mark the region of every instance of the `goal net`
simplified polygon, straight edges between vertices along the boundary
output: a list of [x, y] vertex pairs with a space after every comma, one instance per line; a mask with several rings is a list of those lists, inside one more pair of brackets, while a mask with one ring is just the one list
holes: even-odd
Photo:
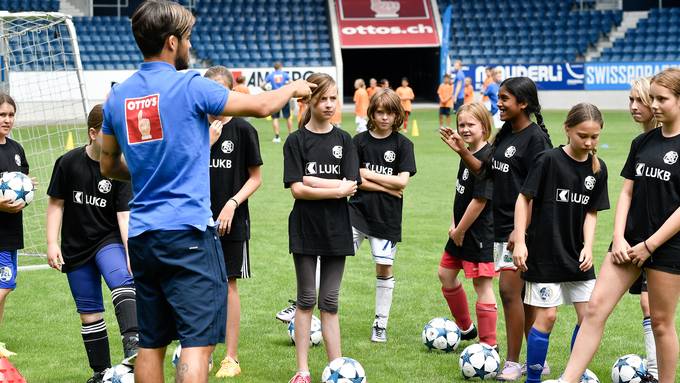
[[34, 202], [23, 211], [25, 248], [19, 254], [32, 255], [44, 255], [46, 251], [46, 238], [45, 229], [47, 198], [46, 193], [55, 160], [68, 150], [87, 142], [86, 123], [88, 107], [75, 29], [70, 16], [58, 13], [25, 12], [16, 14], [0, 10], [0, 90], [9, 94], [17, 104], [15, 124], [10, 136], [24, 147], [30, 167], [30, 175], [38, 178], [39, 185]]

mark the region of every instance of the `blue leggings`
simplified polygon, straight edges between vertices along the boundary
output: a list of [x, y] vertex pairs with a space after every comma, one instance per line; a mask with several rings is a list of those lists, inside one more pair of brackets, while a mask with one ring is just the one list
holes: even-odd
[[101, 284], [101, 277], [103, 277], [110, 290], [120, 287], [134, 285], [132, 277], [127, 268], [127, 261], [125, 251], [122, 244], [110, 244], [101, 248], [93, 258], [83, 265], [67, 273], [68, 280], [72, 295], [75, 301], [78, 313], [84, 314], [89, 313], [97, 313], [104, 312], [104, 308]]

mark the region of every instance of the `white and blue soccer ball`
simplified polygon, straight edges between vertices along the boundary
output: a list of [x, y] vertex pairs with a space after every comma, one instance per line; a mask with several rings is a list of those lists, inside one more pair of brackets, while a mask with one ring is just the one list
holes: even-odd
[[[322, 333], [321, 321], [316, 316], [312, 316], [310, 330], [310, 344], [313, 346], [320, 344], [323, 338]], [[295, 327], [294, 318], [288, 323], [288, 334], [293, 344], [295, 344]]]
[[23, 200], [27, 206], [29, 204], [33, 201], [35, 195], [33, 183], [28, 176], [20, 172], [3, 172], [0, 178], [0, 196], [13, 202], [17, 200]]
[[470, 345], [464, 349], [459, 358], [459, 364], [462, 374], [465, 379], [478, 379], [485, 380], [494, 379], [500, 373], [501, 365], [500, 357], [495, 349], [484, 343], [479, 343]]
[[599, 378], [591, 371], [592, 370], [586, 369], [583, 375], [582, 375], [580, 383], [600, 383], [600, 382]]
[[621, 357], [616, 361], [612, 367], [611, 376], [613, 383], [639, 383], [647, 374], [647, 370], [643, 358], [635, 354], [629, 354]]
[[107, 369], [103, 377], [102, 383], [134, 383], [134, 373], [132, 369], [128, 366], [120, 364]]
[[[177, 368], [177, 366], [179, 362], [181, 354], [181, 344], [178, 344], [173, 353], [173, 358], [172, 356], [171, 362], [174, 368]], [[209, 363], [208, 367], [209, 371], [211, 371], [213, 367], [213, 357], [212, 352], [209, 359]]]
[[341, 357], [333, 360], [326, 366], [322, 374], [322, 383], [366, 383], [366, 376], [365, 371], [361, 364], [352, 358], [345, 357]]
[[461, 338], [461, 332], [455, 322], [445, 318], [439, 317], [431, 320], [425, 325], [422, 334], [422, 343], [430, 350], [436, 350], [446, 352], [454, 351], [459, 345]]

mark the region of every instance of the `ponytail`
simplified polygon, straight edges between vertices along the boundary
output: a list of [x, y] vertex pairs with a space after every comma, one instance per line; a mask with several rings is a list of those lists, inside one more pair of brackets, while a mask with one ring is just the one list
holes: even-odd
[[601, 168], [599, 160], [597, 156], [597, 148], [593, 148], [591, 151], [592, 155], [592, 170], [594, 174], [596, 174], [600, 172]]
[[546, 138], [548, 142], [551, 147], [553, 146], [550, 137], [549, 133], [544, 123], [544, 120], [542, 115], [540, 111], [540, 106], [539, 106], [537, 111], [533, 112], [535, 116], [537, 125], [538, 125], [545, 134]]
[[311, 117], [311, 107], [307, 101], [304, 101], [308, 104], [304, 111], [303, 115], [298, 124], [298, 129], [302, 129], [310, 121]]

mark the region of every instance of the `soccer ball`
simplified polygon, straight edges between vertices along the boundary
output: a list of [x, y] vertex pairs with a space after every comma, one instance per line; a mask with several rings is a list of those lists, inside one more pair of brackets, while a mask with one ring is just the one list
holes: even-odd
[[[174, 368], [177, 368], [178, 363], [179, 363], [181, 352], [181, 344], [178, 344], [173, 353], [173, 358], [172, 356], [171, 362]], [[213, 356], [211, 352], [208, 368], [210, 372], [211, 371], [213, 367]]]
[[[320, 344], [323, 338], [322, 335], [321, 321], [315, 316], [312, 316], [311, 324], [310, 329], [310, 342], [312, 346]], [[288, 323], [288, 333], [291, 340], [294, 345], [295, 343], [295, 329], [294, 318]]]
[[642, 378], [648, 373], [643, 360], [639, 355], [633, 354], [629, 354], [621, 357], [616, 361], [612, 367], [611, 377], [613, 383], [637, 383], [641, 382]]
[[478, 378], [483, 380], [494, 379], [500, 371], [500, 357], [496, 350], [484, 343], [478, 343], [470, 345], [464, 349], [459, 358], [459, 364], [462, 374], [465, 379]]
[[0, 179], [0, 196], [10, 200], [12, 202], [19, 200], [23, 200], [27, 206], [29, 204], [33, 201], [35, 193], [33, 184], [30, 178], [25, 174], [18, 172], [5, 172]]
[[445, 352], [450, 352], [455, 350], [459, 344], [461, 339], [461, 332], [456, 323], [448, 319], [439, 317], [431, 320], [424, 326], [422, 333], [422, 340], [424, 345], [431, 350], [437, 350]]
[[268, 82], [266, 83], [265, 83], [263, 87], [264, 89], [264, 90], [268, 91], [272, 90], [272, 84]]
[[322, 374], [322, 383], [366, 383], [366, 375], [364, 369], [359, 362], [351, 358], [345, 357], [341, 357], [333, 360], [326, 366]]
[[599, 379], [598, 378], [591, 370], [587, 369], [586, 369], [583, 375], [582, 375], [580, 383], [600, 383]]
[[120, 364], [107, 369], [103, 377], [102, 383], [134, 383], [134, 373], [132, 369], [128, 366]]

